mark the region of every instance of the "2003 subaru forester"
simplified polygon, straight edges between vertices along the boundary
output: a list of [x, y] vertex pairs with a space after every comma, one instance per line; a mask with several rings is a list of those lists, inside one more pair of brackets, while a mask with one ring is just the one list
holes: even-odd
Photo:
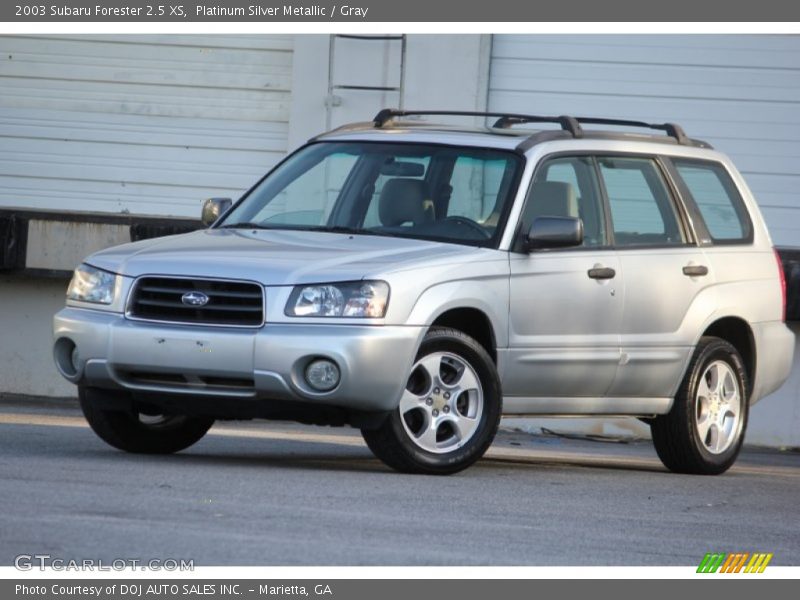
[[[671, 124], [523, 115], [383, 110], [372, 122], [347, 126], [316, 138], [278, 165], [239, 200], [212, 199], [204, 204], [205, 231], [122, 245], [93, 254], [75, 271], [65, 308], [55, 316], [55, 361], [62, 375], [78, 385], [82, 408], [93, 430], [110, 445], [130, 452], [163, 453], [179, 451], [200, 440], [215, 419], [270, 418], [358, 426], [371, 450], [388, 465], [406, 472], [453, 473], [474, 463], [489, 447], [502, 415], [634, 416], [650, 423], [656, 450], [666, 466], [676, 472], [717, 474], [729, 468], [741, 448], [750, 405], [779, 387], [789, 375], [794, 343], [784, 322], [785, 288], [782, 271], [753, 197], [730, 160]], [[497, 117], [493, 127], [432, 126], [418, 117], [439, 114]], [[583, 125], [650, 127], [667, 135], [584, 130]], [[560, 124], [560, 129], [527, 132], [511, 126], [539, 122]]]

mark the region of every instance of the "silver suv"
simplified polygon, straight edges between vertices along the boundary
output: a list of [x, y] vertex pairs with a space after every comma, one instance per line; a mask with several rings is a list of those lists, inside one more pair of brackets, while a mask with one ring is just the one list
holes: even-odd
[[[501, 415], [635, 416], [650, 424], [657, 453], [672, 472], [718, 474], [732, 466], [743, 442], [749, 407], [785, 382], [792, 362], [793, 336], [784, 324], [785, 281], [755, 200], [730, 160], [671, 124], [564, 117], [386, 109], [371, 122], [347, 126], [320, 136], [289, 156], [235, 203], [215, 197], [203, 205], [203, 231], [122, 245], [93, 254], [76, 271], [67, 293], [67, 306], [55, 316], [55, 362], [62, 375], [78, 386], [82, 409], [93, 430], [110, 445], [129, 452], [170, 454], [196, 443], [217, 419], [289, 419], [306, 423], [357, 426], [375, 456], [399, 471], [438, 474], [458, 472], [481, 457], [494, 439]], [[433, 125], [420, 117], [428, 115], [496, 117], [494, 126], [481, 128]], [[518, 125], [551, 123], [559, 127], [527, 132]], [[620, 132], [619, 126], [659, 131], [648, 135]], [[585, 130], [586, 125], [612, 126], [617, 132]]]

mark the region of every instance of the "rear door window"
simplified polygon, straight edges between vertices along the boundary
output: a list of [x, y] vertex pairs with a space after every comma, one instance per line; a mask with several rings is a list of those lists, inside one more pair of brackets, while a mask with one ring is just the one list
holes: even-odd
[[598, 162], [608, 198], [616, 246], [660, 246], [685, 244], [686, 240], [669, 190], [654, 159], [635, 157], [598, 157]]

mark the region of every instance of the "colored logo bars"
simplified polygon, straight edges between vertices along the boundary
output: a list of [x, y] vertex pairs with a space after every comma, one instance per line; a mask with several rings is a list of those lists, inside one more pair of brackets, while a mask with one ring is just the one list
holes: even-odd
[[773, 556], [773, 553], [707, 553], [697, 568], [697, 573], [763, 573]]

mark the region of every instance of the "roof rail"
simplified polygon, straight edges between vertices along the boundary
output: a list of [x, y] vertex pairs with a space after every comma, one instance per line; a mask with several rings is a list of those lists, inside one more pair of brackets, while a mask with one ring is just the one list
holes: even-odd
[[581, 124], [623, 126], [652, 129], [663, 131], [682, 145], [692, 145], [693, 142], [679, 125], [672, 123], [654, 124], [641, 121], [603, 118], [560, 116], [546, 116], [511, 113], [467, 111], [423, 110], [400, 110], [387, 108], [379, 111], [373, 120], [374, 127], [381, 128], [395, 117], [433, 115], [454, 116], [497, 117], [493, 127], [500, 129], [507, 129], [513, 125], [529, 123], [552, 123], [559, 124], [563, 130], [568, 132], [575, 138], [581, 138], [584, 134]]

